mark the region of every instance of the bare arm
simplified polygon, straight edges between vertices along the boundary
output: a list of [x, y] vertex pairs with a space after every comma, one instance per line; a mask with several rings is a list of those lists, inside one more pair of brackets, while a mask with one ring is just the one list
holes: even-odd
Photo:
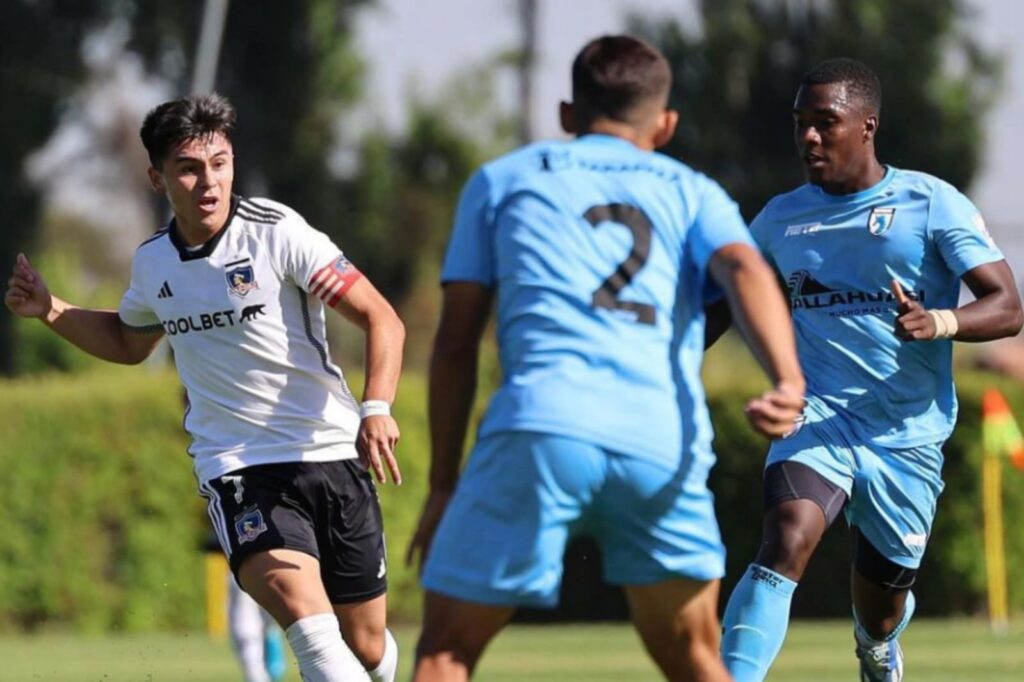
[[779, 288], [775, 274], [754, 247], [743, 244], [731, 244], [716, 251], [709, 264], [711, 275], [725, 291], [733, 319], [751, 351], [773, 384], [775, 388], [747, 405], [747, 415], [754, 427], [769, 437], [779, 437], [789, 432], [802, 409], [805, 384], [797, 356], [789, 308]]
[[[384, 401], [389, 405], [394, 402], [402, 366], [405, 333], [404, 326], [392, 307], [364, 276], [356, 282], [335, 305], [334, 309], [365, 332], [365, 372], [364, 401]], [[381, 483], [386, 481], [384, 466], [386, 464], [395, 483], [401, 484], [401, 474], [394, 452], [400, 435], [397, 423], [390, 414], [373, 414], [362, 418], [357, 443], [357, 449], [373, 470]]]
[[151, 354], [164, 334], [162, 329], [137, 329], [124, 324], [116, 311], [79, 308], [51, 294], [43, 278], [33, 269], [24, 255], [19, 253], [5, 296], [5, 304], [14, 313], [22, 317], [37, 318], [58, 334], [82, 350], [107, 361], [124, 364], [139, 364]]
[[[951, 337], [955, 340], [966, 342], [983, 342], [1013, 336], [1019, 333], [1024, 323], [1024, 314], [1012, 271], [1005, 260], [977, 266], [964, 274], [962, 279], [975, 296], [975, 300], [952, 311], [956, 321], [956, 333]], [[899, 315], [895, 327], [896, 334], [905, 341], [927, 341], [937, 337], [936, 317], [919, 302], [908, 299], [898, 281], [894, 280], [892, 286], [894, 295], [899, 303]]]
[[411, 563], [418, 553], [421, 564], [428, 552], [434, 533], [458, 479], [464, 444], [477, 386], [479, 346], [490, 310], [492, 291], [478, 283], [454, 282], [445, 286], [442, 313], [430, 361], [429, 392], [429, 417], [431, 441], [430, 491], [418, 528], [410, 545], [406, 560]]

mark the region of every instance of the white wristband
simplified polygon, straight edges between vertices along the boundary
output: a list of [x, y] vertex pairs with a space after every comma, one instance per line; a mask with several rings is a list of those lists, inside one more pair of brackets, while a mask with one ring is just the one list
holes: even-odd
[[386, 400], [366, 400], [361, 403], [359, 413], [361, 419], [371, 416], [383, 415], [387, 416], [391, 416], [391, 406]]
[[957, 334], [959, 327], [958, 320], [953, 310], [945, 309], [931, 309], [927, 311], [932, 318], [935, 325], [935, 335], [931, 338], [936, 339], [948, 339], [952, 338]]

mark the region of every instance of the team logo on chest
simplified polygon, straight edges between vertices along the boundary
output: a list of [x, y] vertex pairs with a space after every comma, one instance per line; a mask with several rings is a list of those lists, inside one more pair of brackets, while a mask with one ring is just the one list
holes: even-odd
[[880, 236], [890, 230], [892, 226], [896, 209], [893, 207], [876, 207], [871, 210], [868, 217], [867, 226], [870, 233], [875, 236]]
[[251, 291], [259, 288], [258, 284], [255, 279], [255, 275], [253, 266], [249, 258], [234, 261], [225, 265], [225, 276], [227, 281], [229, 294], [245, 297]]

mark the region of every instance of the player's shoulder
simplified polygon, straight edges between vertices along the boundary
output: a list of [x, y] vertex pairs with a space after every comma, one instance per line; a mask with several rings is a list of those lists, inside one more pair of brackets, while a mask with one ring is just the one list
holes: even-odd
[[155, 251], [161, 246], [169, 243], [169, 236], [171, 223], [158, 230], [148, 237], [137, 246], [136, 251], [136, 256]]
[[791, 214], [797, 213], [807, 210], [808, 206], [819, 203], [820, 191], [808, 182], [789, 191], [778, 194], [769, 199], [759, 213], [757, 217], [758, 222], [788, 219]]
[[938, 177], [922, 171], [891, 168], [895, 175], [891, 187], [898, 192], [930, 199], [936, 199], [948, 201], [969, 201], [966, 196], [950, 183]]
[[298, 212], [283, 203], [264, 197], [247, 197], [235, 195], [233, 199], [235, 217], [240, 219], [246, 223], [255, 226], [266, 226], [273, 227], [302, 219]]

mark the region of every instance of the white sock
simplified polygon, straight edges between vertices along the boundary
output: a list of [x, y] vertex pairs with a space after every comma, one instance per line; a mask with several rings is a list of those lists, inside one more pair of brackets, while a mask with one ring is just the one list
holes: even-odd
[[363, 667], [342, 639], [337, 618], [334, 613], [322, 613], [303, 618], [292, 624], [286, 631], [286, 636], [296, 658], [303, 682], [369, 682], [370, 679]]
[[394, 682], [396, 676], [398, 657], [398, 646], [390, 630], [385, 629], [385, 641], [383, 654], [380, 664], [373, 670], [368, 672], [372, 682]]

